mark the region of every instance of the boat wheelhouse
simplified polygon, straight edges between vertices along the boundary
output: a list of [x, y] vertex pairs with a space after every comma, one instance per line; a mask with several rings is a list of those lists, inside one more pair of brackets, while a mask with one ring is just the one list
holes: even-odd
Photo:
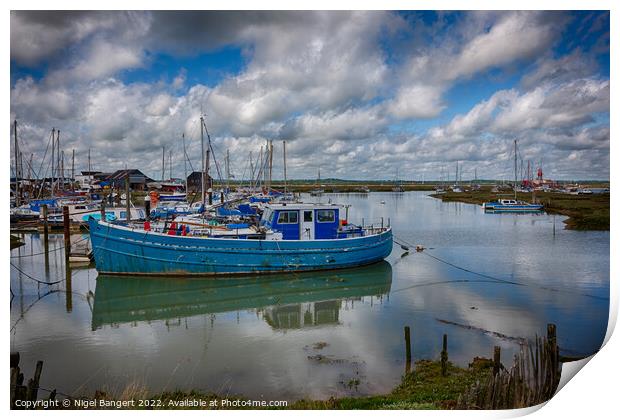
[[[190, 229], [179, 223], [175, 227], [157, 231], [140, 226], [105, 222], [90, 219], [90, 234], [97, 270], [102, 273], [153, 275], [204, 275], [309, 271], [353, 267], [374, 263], [387, 257], [392, 252], [392, 231], [389, 226], [369, 227], [351, 225], [340, 219], [340, 207], [335, 205], [288, 203], [267, 205], [258, 225], [247, 226], [225, 226], [219, 229], [189, 225]], [[216, 231], [215, 235], [207, 233]]]
[[260, 221], [260, 225], [274, 231], [282, 233], [283, 239], [292, 240], [336, 239], [353, 235], [360, 232], [357, 226], [349, 226], [346, 220], [340, 220], [340, 206], [333, 204], [310, 204], [298, 203], [292, 204], [282, 203], [270, 205], [266, 208]]

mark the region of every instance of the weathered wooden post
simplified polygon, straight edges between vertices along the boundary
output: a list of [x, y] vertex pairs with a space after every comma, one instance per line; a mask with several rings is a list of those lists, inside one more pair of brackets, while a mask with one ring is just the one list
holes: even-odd
[[68, 206], [63, 206], [63, 215], [64, 237], [65, 259], [65, 276], [66, 298], [66, 308], [67, 312], [72, 312], [72, 284], [70, 262], [71, 247], [70, 236], [70, 227], [69, 210]]
[[441, 356], [441, 372], [442, 376], [447, 376], [447, 365], [448, 361], [447, 342], [447, 334], [443, 334], [443, 342]]
[[552, 373], [552, 384], [556, 384], [558, 379], [559, 371], [559, 348], [557, 344], [556, 329], [556, 324], [547, 324], [547, 344], [549, 347], [551, 359]]
[[65, 289], [66, 313], [72, 313], [72, 274], [70, 265], [69, 260], [66, 260], [65, 267]]
[[48, 236], [49, 232], [48, 219], [48, 208], [47, 204], [43, 204], [41, 208], [42, 208], [43, 223], [44, 243], [46, 246], [48, 243]]
[[34, 377], [28, 381], [27, 393], [26, 397], [28, 401], [36, 401], [39, 387], [39, 382], [42, 370], [43, 362], [39, 360], [36, 365]]
[[225, 201], [225, 196], [223, 190], [220, 195], [220, 202], [223, 204]]
[[130, 208], [130, 183], [129, 174], [127, 174], [126, 179], [125, 185], [126, 205], [126, 220], [128, 224], [131, 221]]
[[499, 346], [495, 346], [494, 348], [493, 361], [493, 376], [495, 376], [499, 373], [501, 364], [501, 347]]
[[[20, 374], [20, 370], [19, 366], [20, 356], [19, 352], [15, 353], [10, 353], [10, 365], [11, 369], [10, 386], [10, 396], [11, 408], [15, 408], [15, 401], [17, 396], [19, 392], [18, 388], [18, 381]], [[23, 381], [23, 375], [22, 378]]]
[[410, 327], [405, 325], [404, 330], [405, 341], [406, 361], [406, 373], [409, 373], [411, 369], [411, 360], [412, 356], [411, 351]]
[[65, 259], [68, 263], [71, 250], [70, 235], [70, 225], [69, 210], [68, 206], [63, 206], [62, 210], [63, 214], [64, 241], [65, 251]]
[[103, 221], [101, 222], [106, 221], [105, 210], [105, 196], [101, 203], [101, 210], [100, 208], [101, 214], [101, 219], [99, 220]]
[[45, 273], [47, 277], [49, 274], [49, 235], [48, 212], [48, 205], [44, 204], [41, 209], [42, 209], [42, 213], [44, 221], [43, 229], [44, 237], [44, 263]]

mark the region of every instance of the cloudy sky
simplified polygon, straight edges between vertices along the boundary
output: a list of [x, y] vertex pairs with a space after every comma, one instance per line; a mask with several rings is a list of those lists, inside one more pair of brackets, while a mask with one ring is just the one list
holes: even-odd
[[140, 169], [154, 178], [161, 178], [162, 147], [172, 151], [173, 176], [183, 176], [182, 136], [184, 132], [192, 167], [200, 167], [200, 116], [203, 112], [220, 163], [226, 150], [230, 150], [232, 171], [238, 179], [247, 171], [249, 152], [256, 156], [265, 139], [275, 140], [274, 177], [282, 177], [281, 140], [287, 140], [287, 175], [294, 178], [314, 178], [320, 168], [322, 178], [385, 179], [425, 179], [453, 178], [457, 160], [463, 168], [463, 179], [472, 178], [475, 170], [480, 178], [512, 178], [512, 139], [519, 139], [519, 160], [543, 166], [545, 177], [560, 179], [608, 179], [610, 133], [609, 16], [607, 12], [165, 12], [48, 12], [11, 12], [11, 121], [16, 118], [23, 159], [33, 154], [35, 171], [45, 172], [47, 164], [41, 165], [52, 127], [61, 129], [61, 146], [68, 156], [75, 149], [77, 169], [86, 169], [88, 148], [96, 170], [110, 171], [127, 167]]

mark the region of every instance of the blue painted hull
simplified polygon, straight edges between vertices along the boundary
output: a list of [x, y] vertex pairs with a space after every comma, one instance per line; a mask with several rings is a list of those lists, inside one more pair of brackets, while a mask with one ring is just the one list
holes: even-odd
[[485, 206], [485, 211], [490, 212], [538, 212], [543, 211], [543, 205], [493, 205], [491, 206]]
[[199, 275], [267, 273], [322, 270], [352, 267], [374, 263], [387, 257], [392, 252], [392, 230], [388, 229], [381, 233], [364, 237], [328, 240], [283, 240], [277, 241], [267, 240], [207, 238], [172, 236], [105, 223], [90, 219], [89, 224], [91, 241], [97, 270], [102, 273], [153, 275]]

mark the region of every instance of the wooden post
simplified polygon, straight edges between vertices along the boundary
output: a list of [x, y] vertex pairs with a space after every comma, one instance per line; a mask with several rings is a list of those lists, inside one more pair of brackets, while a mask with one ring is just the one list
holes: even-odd
[[36, 401], [39, 387], [39, 382], [42, 370], [43, 361], [37, 361], [35, 370], [34, 377], [28, 381], [28, 386], [26, 399], [30, 401]]
[[547, 344], [549, 348], [551, 356], [552, 374], [552, 382], [553, 384], [557, 383], [559, 373], [559, 348], [557, 344], [556, 328], [556, 324], [547, 324]]
[[43, 224], [44, 240], [44, 244], [47, 245], [48, 241], [49, 228], [48, 221], [48, 208], [47, 204], [43, 204], [42, 206]]
[[447, 376], [447, 364], [448, 360], [447, 343], [447, 334], [443, 334], [443, 342], [441, 356], [441, 370], [442, 376]]
[[410, 327], [405, 325], [404, 330], [405, 341], [406, 361], [406, 373], [409, 373], [411, 369], [411, 360], [412, 356], [411, 351]]
[[63, 214], [64, 236], [65, 258], [65, 277], [66, 299], [66, 308], [67, 312], [72, 312], [72, 283], [71, 279], [70, 256], [71, 252], [70, 231], [70, 227], [69, 210], [68, 206], [63, 206]]
[[72, 273], [69, 261], [66, 259], [65, 268], [65, 296], [66, 312], [71, 314], [72, 310]]
[[13, 368], [18, 367], [19, 365], [20, 357], [20, 353], [18, 352], [13, 352], [15, 353], [10, 353], [10, 367]]
[[106, 221], [105, 210], [105, 197], [104, 197], [101, 203], [101, 221]]
[[126, 179], [125, 185], [126, 205], [126, 220], [128, 224], [131, 221], [130, 208], [130, 183], [129, 174], [127, 174]]
[[499, 373], [501, 364], [501, 347], [499, 346], [495, 346], [494, 348], [493, 361], [493, 376], [495, 376]]
[[65, 256], [65, 260], [68, 262], [71, 250], [70, 235], [70, 227], [69, 210], [68, 206], [63, 206], [63, 218], [64, 236]]

